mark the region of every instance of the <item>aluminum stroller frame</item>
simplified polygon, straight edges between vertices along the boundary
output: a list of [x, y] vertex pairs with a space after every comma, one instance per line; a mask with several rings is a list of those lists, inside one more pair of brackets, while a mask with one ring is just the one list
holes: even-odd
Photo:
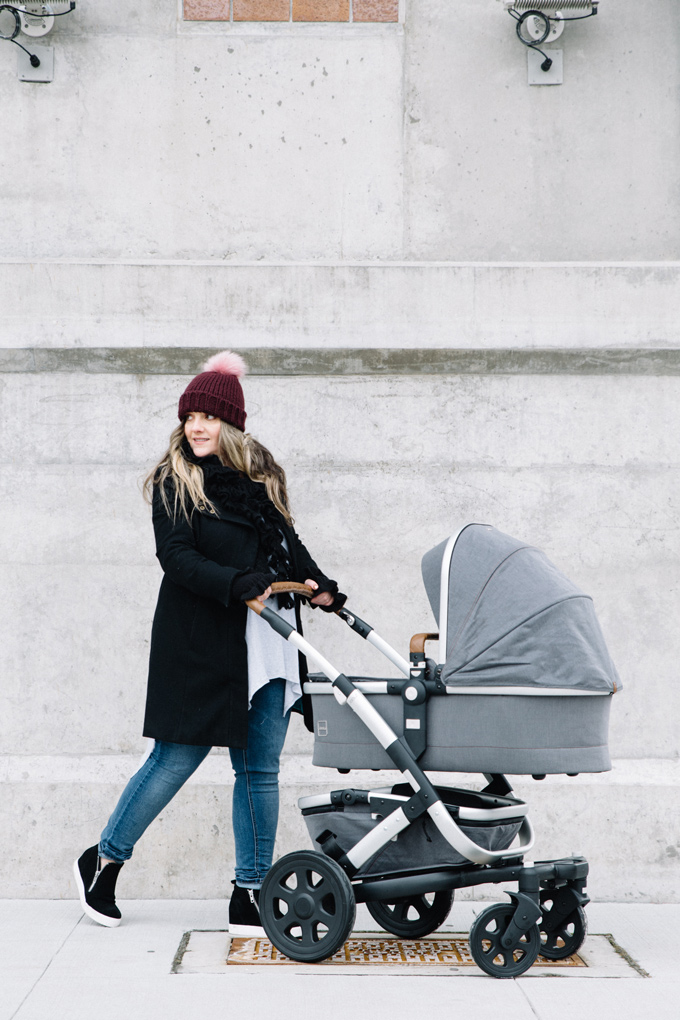
[[[536, 862], [526, 859], [535, 842], [525, 803], [514, 797], [505, 775], [484, 773], [488, 785], [478, 795], [448, 787], [435, 788], [417, 763], [418, 752], [405, 737], [398, 737], [355, 682], [337, 669], [278, 614], [255, 599], [246, 604], [318, 666], [331, 683], [336, 701], [357, 714], [386, 752], [404, 782], [391, 790], [338, 789], [330, 794], [300, 798], [303, 814], [362, 806], [376, 823], [354, 846], [344, 849], [332, 831], [326, 828], [315, 840], [321, 849], [294, 851], [275, 862], [265, 880], [258, 900], [262, 924], [273, 945], [288, 958], [301, 962], [320, 962], [332, 956], [346, 941], [355, 922], [356, 903], [365, 902], [371, 914], [387, 930], [401, 937], [421, 937], [437, 929], [447, 917], [455, 889], [490, 883], [517, 882], [517, 892], [508, 892], [511, 902], [492, 905], [477, 917], [470, 931], [470, 950], [477, 965], [489, 975], [505, 979], [522, 975], [540, 954], [549, 959], [564, 959], [576, 951], [585, 939], [588, 864], [583, 856]], [[375, 855], [418, 820], [429, 821], [463, 863], [408, 867], [394, 873], [360, 874]], [[438, 635], [420, 634], [411, 639], [410, 664], [359, 618], [344, 608], [336, 613], [357, 633], [383, 652], [408, 678], [389, 682], [398, 686], [405, 706], [416, 709], [441, 686], [425, 656], [425, 641], [438, 639]], [[512, 823], [518, 831], [520, 845], [493, 850], [479, 845], [464, 830], [467, 825]], [[285, 581], [271, 586], [275, 592], [289, 591], [310, 599], [315, 593], [305, 585]]]

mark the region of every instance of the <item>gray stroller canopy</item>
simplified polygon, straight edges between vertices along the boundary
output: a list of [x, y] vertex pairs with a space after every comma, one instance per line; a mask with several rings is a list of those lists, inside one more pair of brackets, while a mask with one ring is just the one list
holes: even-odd
[[[611, 659], [590, 598], [565, 577], [542, 552], [486, 525], [470, 524], [460, 532], [454, 547], [448, 577], [448, 621], [445, 638], [446, 656], [441, 678], [449, 686], [516, 686], [584, 690], [607, 694], [622, 687]], [[446, 540], [427, 553], [422, 560], [423, 580], [434, 615], [440, 625], [440, 589]]]

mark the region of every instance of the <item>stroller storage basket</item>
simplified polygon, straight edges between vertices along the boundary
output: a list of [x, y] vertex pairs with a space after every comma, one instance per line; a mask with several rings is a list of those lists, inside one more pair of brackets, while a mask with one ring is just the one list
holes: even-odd
[[[332, 834], [337, 845], [345, 852], [349, 851], [391, 811], [407, 801], [412, 793], [409, 786], [396, 786], [391, 789], [364, 791], [344, 790], [327, 795], [300, 798], [299, 804], [314, 846], [323, 849], [324, 840]], [[439, 795], [463, 832], [481, 848], [493, 850], [504, 850], [509, 847], [519, 830], [527, 810], [524, 803], [512, 797], [503, 797], [450, 788], [436, 788]], [[470, 864], [467, 860], [444, 839], [429, 817], [426, 815], [416, 820], [383, 847], [358, 870], [357, 877], [380, 876], [412, 871], [415, 863], [419, 869]]]

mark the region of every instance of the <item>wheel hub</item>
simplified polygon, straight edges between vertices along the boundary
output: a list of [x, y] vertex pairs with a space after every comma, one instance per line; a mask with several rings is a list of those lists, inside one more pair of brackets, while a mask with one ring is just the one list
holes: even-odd
[[293, 907], [294, 912], [297, 917], [302, 920], [307, 920], [313, 915], [315, 907], [314, 899], [308, 894], [303, 894], [296, 898]]

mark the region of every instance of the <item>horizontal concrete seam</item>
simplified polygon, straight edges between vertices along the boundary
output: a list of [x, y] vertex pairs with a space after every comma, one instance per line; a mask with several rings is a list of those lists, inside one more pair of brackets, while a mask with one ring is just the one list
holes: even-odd
[[654, 270], [663, 269], [680, 270], [680, 261], [546, 261], [542, 262], [524, 261], [477, 261], [361, 259], [355, 260], [324, 259], [294, 260], [269, 259], [255, 260], [132, 258], [117, 259], [65, 257], [61, 258], [47, 258], [0, 258], [0, 266], [54, 266], [133, 267], [144, 266], [171, 267], [272, 268], [296, 268], [343, 269], [347, 268], [386, 269], [418, 269], [439, 268], [462, 269], [583, 269], [590, 270], [613, 269], [636, 270], [648, 268]]
[[[680, 348], [490, 348], [484, 349], [394, 348], [299, 348], [248, 347], [236, 349], [247, 359], [249, 373], [254, 376], [383, 376], [416, 375], [616, 375], [670, 376], [680, 375]], [[206, 358], [215, 353], [215, 348], [154, 347], [42, 348], [0, 348], [0, 374], [67, 373], [73, 374], [170, 375], [193, 375], [199, 372]]]
[[345, 40], [352, 39], [355, 33], [361, 33], [362, 37], [402, 36], [404, 32], [404, 25], [402, 21], [377, 22], [347, 21], [276, 21], [268, 22], [246, 21], [183, 21], [179, 23], [176, 33], [178, 37], [210, 37], [214, 36], [255, 37], [284, 37], [305, 38], [314, 37]]
[[[15, 785], [34, 784], [47, 785], [75, 783], [82, 784], [105, 785], [123, 782], [137, 769], [140, 759], [139, 753], [69, 755], [61, 753], [43, 755], [27, 754], [0, 755], [0, 785]], [[547, 777], [540, 787], [564, 785], [573, 787], [596, 784], [610, 786], [670, 786], [678, 789], [680, 781], [680, 763], [677, 759], [660, 758], [656, 759], [613, 759], [613, 771], [605, 773], [583, 774], [572, 778], [561, 775]], [[282, 781], [290, 785], [297, 781], [333, 785], [337, 778], [334, 770], [312, 766], [309, 754], [284, 754], [282, 758]], [[226, 753], [213, 753], [189, 781], [189, 785], [233, 785], [234, 778], [229, 757]], [[370, 784], [380, 786], [382, 777], [388, 778], [394, 774], [388, 769], [370, 774]], [[515, 778], [516, 785], [534, 782], [527, 776]], [[464, 780], [466, 773], [457, 773], [460, 783]]]

